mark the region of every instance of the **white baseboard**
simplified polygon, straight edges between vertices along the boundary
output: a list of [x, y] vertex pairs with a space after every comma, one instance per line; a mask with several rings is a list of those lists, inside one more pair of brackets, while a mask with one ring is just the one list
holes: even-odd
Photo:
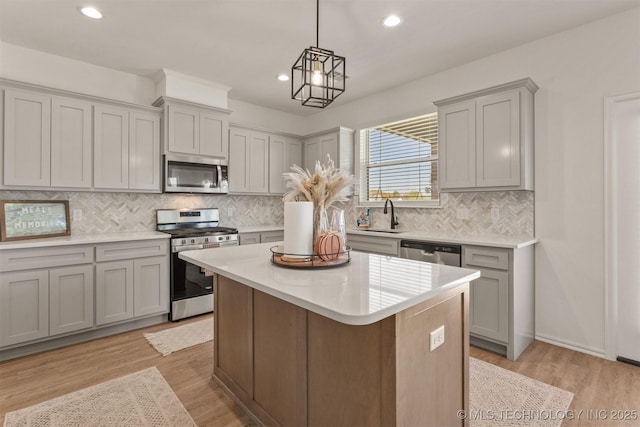
[[605, 350], [593, 347], [591, 348], [585, 347], [577, 343], [559, 339], [555, 337], [545, 336], [545, 335], [536, 333], [535, 339], [546, 343], [565, 348], [597, 357], [609, 360], [615, 360], [606, 357]]

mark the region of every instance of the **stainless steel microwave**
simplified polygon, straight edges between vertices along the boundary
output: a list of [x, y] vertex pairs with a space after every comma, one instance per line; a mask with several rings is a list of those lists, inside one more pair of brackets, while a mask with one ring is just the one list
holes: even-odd
[[205, 158], [197, 156], [167, 154], [164, 157], [164, 192], [225, 194], [228, 193], [228, 166], [226, 160]]

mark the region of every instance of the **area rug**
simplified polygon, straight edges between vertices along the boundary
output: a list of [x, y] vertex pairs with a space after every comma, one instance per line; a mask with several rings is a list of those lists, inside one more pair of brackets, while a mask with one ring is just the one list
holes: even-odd
[[561, 425], [562, 421], [568, 414], [568, 408], [573, 398], [573, 393], [530, 378], [474, 358], [470, 358], [470, 412], [464, 415], [469, 418], [471, 427], [499, 426], [518, 427], [532, 426], [541, 427], [556, 427]]
[[155, 333], [144, 333], [144, 336], [151, 345], [160, 353], [165, 356], [177, 351], [209, 341], [213, 339], [213, 319], [207, 319], [195, 322], [189, 324], [168, 329]]
[[112, 380], [52, 399], [48, 401], [6, 414], [4, 427], [58, 427], [77, 426], [106, 427], [172, 427], [176, 426], [197, 427], [193, 420], [164, 378], [156, 368], [152, 367], [129, 375]]

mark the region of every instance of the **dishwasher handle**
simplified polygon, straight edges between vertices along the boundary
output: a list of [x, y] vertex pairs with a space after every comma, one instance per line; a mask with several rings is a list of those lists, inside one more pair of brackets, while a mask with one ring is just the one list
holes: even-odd
[[436, 252], [440, 252], [456, 254], [461, 254], [461, 245], [444, 244], [429, 242], [417, 241], [405, 240], [401, 240], [400, 244], [401, 248], [417, 249], [422, 251], [423, 253], [427, 252], [430, 256], [431, 255]]

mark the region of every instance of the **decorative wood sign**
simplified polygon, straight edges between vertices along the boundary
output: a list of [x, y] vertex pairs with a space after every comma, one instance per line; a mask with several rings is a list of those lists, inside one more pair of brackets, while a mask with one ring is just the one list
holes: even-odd
[[27, 239], [70, 235], [69, 201], [0, 200], [0, 241], [9, 241]]

